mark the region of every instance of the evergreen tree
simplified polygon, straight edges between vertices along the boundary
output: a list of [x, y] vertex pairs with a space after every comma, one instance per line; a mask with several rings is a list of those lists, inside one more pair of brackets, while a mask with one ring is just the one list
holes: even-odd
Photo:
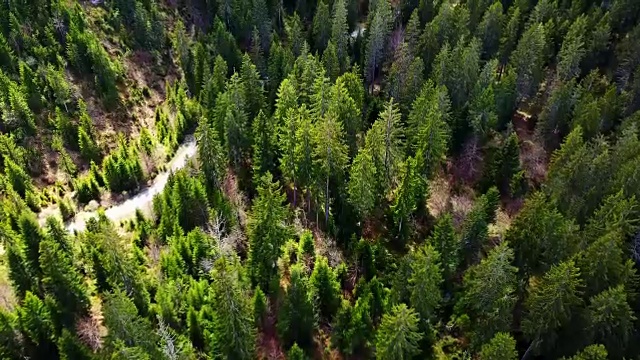
[[[546, 36], [545, 27], [542, 23], [532, 24], [523, 34], [519, 41], [517, 46], [510, 57], [510, 61], [516, 73], [516, 84], [519, 99], [525, 100], [535, 96], [542, 77], [543, 68], [545, 63]], [[507, 31], [510, 30], [508, 25]]]
[[479, 356], [479, 359], [484, 360], [514, 360], [518, 359], [518, 353], [516, 349], [516, 342], [510, 334], [506, 333], [498, 333], [487, 343], [482, 346]]
[[529, 340], [536, 342], [543, 340], [544, 346], [552, 346], [557, 331], [561, 327], [567, 325], [582, 303], [580, 296], [583, 283], [580, 278], [579, 270], [572, 261], [566, 261], [552, 267], [540, 280], [530, 283], [528, 291], [528, 296], [525, 300], [525, 312], [522, 322], [522, 328], [525, 335]]
[[367, 42], [365, 52], [365, 77], [369, 88], [369, 92], [372, 92], [372, 87], [375, 80], [385, 58], [385, 51], [389, 34], [391, 30], [391, 10], [389, 2], [383, 0], [376, 2], [377, 4], [368, 32]]
[[442, 272], [440, 262], [440, 255], [432, 245], [425, 245], [416, 251], [411, 267], [412, 271], [411, 276], [408, 280], [411, 288], [410, 303], [422, 319], [420, 328], [425, 329], [437, 318], [436, 313], [442, 301], [442, 296], [440, 288], [443, 281]]
[[400, 168], [400, 163], [404, 154], [404, 150], [402, 142], [403, 134], [404, 133], [400, 123], [400, 114], [392, 99], [385, 106], [383, 110], [366, 135], [365, 142], [365, 147], [371, 151], [372, 158], [381, 182], [382, 189], [385, 193], [395, 186], [395, 176]]
[[27, 292], [20, 306], [16, 310], [18, 328], [24, 338], [24, 351], [28, 356], [36, 358], [48, 358], [57, 356], [57, 348], [55, 344], [55, 329], [53, 320], [50, 311], [44, 302], [34, 294]]
[[253, 163], [254, 176], [261, 176], [268, 172], [274, 173], [276, 169], [277, 149], [277, 135], [276, 128], [273, 117], [267, 116], [261, 109], [252, 125], [254, 143], [253, 144]]
[[362, 220], [366, 219], [372, 212], [378, 202], [378, 195], [374, 186], [371, 185], [376, 183], [376, 168], [371, 155], [370, 150], [365, 148], [361, 150], [355, 158], [351, 166], [348, 188], [349, 199], [351, 203], [357, 211]]
[[215, 311], [212, 325], [211, 348], [215, 357], [219, 358], [248, 359], [253, 359], [255, 355], [255, 343], [256, 331], [253, 319], [253, 311], [250, 298], [241, 284], [239, 265], [222, 257], [214, 264], [213, 277], [214, 281], [212, 285], [212, 301], [215, 306]]
[[314, 301], [316, 310], [317, 310], [321, 319], [331, 320], [338, 308], [340, 299], [340, 286], [336, 279], [335, 271], [329, 267], [327, 258], [319, 255], [316, 259], [313, 271], [309, 280], [310, 290], [310, 295]]
[[604, 360], [608, 359], [608, 354], [606, 348], [602, 345], [598, 344], [594, 344], [586, 347], [581, 351], [575, 355], [569, 358], [562, 358], [562, 360]]
[[[279, 133], [279, 141], [281, 153], [280, 167], [284, 180], [292, 184], [293, 190], [293, 205], [296, 206], [297, 202], [297, 166], [295, 150], [299, 143], [297, 136], [297, 131], [299, 127], [299, 123], [303, 121], [302, 118], [305, 114], [305, 112], [290, 108], [287, 112]], [[277, 115], [278, 110], [277, 108], [276, 113]]]
[[418, 331], [418, 326], [419, 318], [413, 309], [409, 308], [404, 304], [394, 306], [390, 313], [385, 314], [379, 327], [375, 342], [376, 358], [383, 360], [398, 360], [411, 358], [417, 355], [421, 352], [419, 343], [424, 335]]
[[335, 81], [340, 73], [340, 64], [335, 45], [330, 41], [329, 41], [324, 50], [322, 56], [322, 60], [323, 66], [327, 73], [331, 81]]
[[204, 177], [204, 181], [209, 192], [222, 190], [222, 183], [226, 170], [226, 160], [219, 139], [219, 135], [213, 125], [204, 117], [200, 119], [198, 128], [196, 132], [197, 136], [197, 145], [198, 157], [200, 164], [200, 168]]
[[507, 332], [511, 329], [512, 315], [517, 299], [515, 293], [518, 284], [517, 273], [517, 268], [511, 265], [514, 257], [513, 251], [505, 241], [489, 252], [488, 256], [478, 264], [471, 267], [465, 272], [463, 281], [464, 293], [460, 304], [472, 320], [473, 338], [474, 343], [479, 344], [485, 343], [501, 332]]
[[506, 239], [514, 246], [516, 257], [515, 262], [522, 272], [528, 274], [539, 274], [548, 270], [551, 266], [568, 258], [575, 252], [577, 244], [576, 233], [577, 229], [571, 220], [565, 218], [543, 194], [536, 193], [527, 200], [520, 212], [513, 221], [506, 235]]
[[614, 358], [623, 357], [634, 328], [633, 324], [636, 318], [628, 302], [628, 295], [623, 285], [610, 288], [595, 296], [591, 299], [587, 309], [588, 329], [592, 342], [604, 344], [609, 354]]
[[246, 110], [246, 106], [247, 102], [241, 79], [236, 72], [231, 78], [227, 85], [227, 94], [230, 102], [226, 112], [222, 121], [224, 123], [225, 135], [225, 142], [227, 147], [228, 157], [232, 166], [238, 171], [241, 167], [244, 159], [247, 154], [251, 144], [250, 131], [248, 130], [249, 122], [248, 114]]
[[394, 192], [394, 201], [392, 207], [394, 221], [398, 228], [397, 230], [400, 237], [404, 240], [408, 232], [409, 222], [410, 218], [417, 209], [420, 200], [424, 200], [427, 196], [428, 190], [424, 182], [417, 172], [417, 164], [414, 158], [409, 157], [405, 162], [400, 180], [398, 186]]
[[347, 8], [344, 0], [335, 0], [333, 3], [333, 11], [330, 40], [336, 45], [336, 52], [339, 60], [341, 71], [344, 71], [349, 63], [348, 47], [349, 37], [347, 19]]
[[344, 138], [343, 127], [332, 111], [325, 116], [317, 121], [314, 131], [314, 147], [313, 152], [317, 168], [319, 179], [323, 179], [325, 183], [324, 194], [325, 221], [328, 225], [329, 219], [330, 180], [337, 182], [342, 178], [348, 160], [347, 151], [347, 147], [344, 142]]
[[586, 55], [585, 42], [584, 37], [587, 31], [587, 18], [584, 16], [579, 16], [570, 27], [558, 55], [558, 66], [557, 70], [559, 78], [564, 81], [567, 81], [579, 75], [581, 68], [581, 63]]
[[265, 293], [269, 293], [273, 281], [277, 281], [277, 269], [276, 262], [280, 255], [280, 250], [289, 232], [285, 222], [287, 218], [287, 209], [284, 204], [286, 198], [277, 183], [273, 181], [270, 173], [266, 173], [261, 179], [257, 189], [258, 195], [254, 202], [248, 225], [249, 249], [249, 274], [254, 284], [259, 286]]
[[499, 49], [500, 44], [500, 40], [502, 36], [503, 18], [503, 7], [501, 2], [495, 1], [488, 9], [485, 13], [478, 27], [479, 38], [482, 40], [482, 53], [484, 59], [492, 59]]
[[[315, 50], [322, 54], [327, 46], [327, 45], [332, 32], [332, 25], [330, 15], [329, 7], [325, 1], [322, 0], [318, 2], [315, 14], [313, 18], [313, 34]], [[337, 55], [337, 49], [336, 51], [336, 57]]]
[[279, 315], [277, 327], [279, 334], [287, 345], [295, 343], [301, 344], [304, 349], [312, 344], [312, 335], [316, 322], [314, 309], [312, 300], [309, 295], [309, 281], [300, 265], [296, 264], [291, 267], [290, 272], [290, 282], [285, 292], [281, 309], [278, 311]]
[[[308, 211], [310, 211], [311, 201], [311, 191], [315, 189], [316, 185], [316, 175], [313, 158], [314, 138], [314, 125], [312, 122], [311, 116], [307, 108], [303, 105], [299, 111], [300, 115], [295, 136], [296, 141], [294, 151], [295, 175], [301, 189], [306, 189], [307, 195], [307, 199]], [[297, 189], [294, 188], [294, 196]]]
[[241, 82], [244, 89], [244, 97], [246, 100], [246, 107], [248, 119], [254, 119], [265, 106], [266, 98], [265, 100], [264, 91], [260, 75], [256, 67], [252, 62], [248, 54], [243, 55], [242, 65], [240, 71]]

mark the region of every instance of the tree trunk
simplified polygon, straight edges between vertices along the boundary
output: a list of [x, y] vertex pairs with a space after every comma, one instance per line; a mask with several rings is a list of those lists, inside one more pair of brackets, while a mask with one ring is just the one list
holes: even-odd
[[327, 227], [328, 225], [329, 207], [329, 176], [327, 175], [326, 181], [326, 185], [325, 204], [325, 220]]

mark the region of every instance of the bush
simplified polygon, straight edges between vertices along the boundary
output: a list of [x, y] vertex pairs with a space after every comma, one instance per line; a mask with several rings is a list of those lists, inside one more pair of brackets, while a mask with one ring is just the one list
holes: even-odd
[[30, 190], [26, 192], [25, 201], [28, 207], [35, 212], [39, 212], [41, 209], [41, 200], [40, 196], [37, 192], [33, 190]]

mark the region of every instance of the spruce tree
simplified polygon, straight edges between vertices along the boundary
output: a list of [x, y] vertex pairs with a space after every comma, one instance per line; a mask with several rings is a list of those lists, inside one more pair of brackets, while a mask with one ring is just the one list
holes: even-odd
[[290, 272], [290, 282], [284, 293], [284, 297], [282, 306], [278, 312], [279, 316], [277, 326], [278, 332], [287, 346], [294, 343], [300, 344], [304, 349], [312, 344], [312, 336], [316, 323], [315, 311], [312, 300], [309, 295], [309, 281], [300, 264], [296, 264], [291, 267]]
[[418, 326], [419, 318], [415, 311], [404, 304], [394, 306], [390, 313], [384, 315], [376, 336], [375, 345], [375, 353], [377, 359], [386, 360], [399, 360], [411, 358], [421, 353], [419, 343], [424, 335], [418, 331]]
[[502, 332], [497, 334], [487, 343], [483, 345], [479, 354], [479, 360], [518, 360], [518, 353], [516, 349], [516, 342], [509, 333]]
[[[539, 84], [542, 79], [542, 74], [545, 61], [546, 37], [545, 26], [539, 22], [538, 24], [532, 24], [524, 33], [518, 42], [517, 46], [510, 57], [510, 62], [515, 70], [517, 78], [516, 83], [519, 99], [524, 100], [534, 97], [538, 89]], [[507, 27], [507, 31], [511, 30]]]
[[[318, 2], [315, 14], [313, 18], [313, 34], [315, 50], [319, 52], [319, 53], [323, 53], [328, 43], [332, 30], [332, 26], [330, 14], [329, 7], [325, 1], [322, 0]], [[337, 55], [337, 49], [336, 51], [336, 57]]]
[[416, 251], [411, 264], [411, 276], [408, 280], [411, 290], [410, 301], [412, 306], [420, 316], [421, 322], [420, 329], [428, 329], [430, 324], [434, 322], [437, 317], [437, 311], [442, 301], [441, 285], [443, 281], [440, 259], [440, 255], [432, 245], [425, 245]]
[[272, 282], [277, 280], [277, 269], [276, 262], [280, 255], [280, 250], [289, 232], [285, 222], [287, 218], [287, 209], [284, 204], [286, 199], [277, 182], [274, 182], [270, 173], [266, 173], [261, 179], [257, 189], [258, 195], [254, 202], [248, 225], [249, 249], [249, 274], [253, 284], [258, 285], [266, 293], [270, 293]]
[[338, 308], [340, 299], [340, 286], [337, 281], [335, 273], [333, 269], [329, 267], [327, 258], [323, 256], [317, 256], [315, 263], [314, 268], [309, 280], [310, 290], [310, 295], [315, 303], [315, 307], [318, 312], [320, 318], [330, 321], [333, 317]]
[[374, 186], [371, 185], [376, 183], [376, 168], [369, 149], [363, 148], [355, 158], [351, 166], [348, 187], [349, 200], [359, 214], [361, 221], [369, 217], [378, 202], [379, 197]]

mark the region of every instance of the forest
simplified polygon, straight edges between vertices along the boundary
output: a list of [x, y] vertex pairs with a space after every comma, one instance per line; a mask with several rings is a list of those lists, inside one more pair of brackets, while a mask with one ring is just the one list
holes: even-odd
[[100, 360], [302, 359], [567, 360], [640, 359], [640, 277], [640, 0], [2, 0], [0, 6], [0, 359]]

